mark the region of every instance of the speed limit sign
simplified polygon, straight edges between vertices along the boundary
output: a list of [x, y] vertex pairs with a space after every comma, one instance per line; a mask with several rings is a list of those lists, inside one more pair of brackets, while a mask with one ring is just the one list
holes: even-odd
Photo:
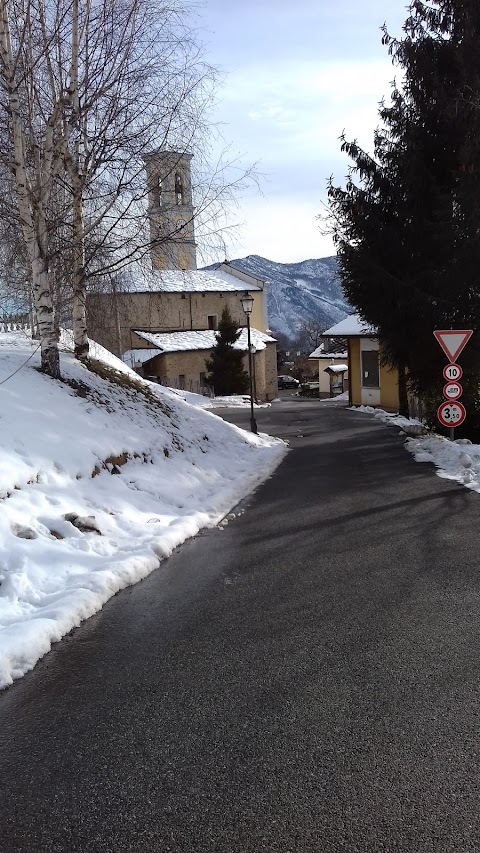
[[443, 376], [447, 382], [459, 380], [462, 377], [463, 371], [460, 365], [451, 363], [444, 367], [443, 372]]
[[452, 402], [446, 401], [439, 406], [437, 413], [438, 418], [441, 424], [446, 427], [456, 427], [463, 423], [466, 417], [466, 410], [462, 403], [458, 402]]

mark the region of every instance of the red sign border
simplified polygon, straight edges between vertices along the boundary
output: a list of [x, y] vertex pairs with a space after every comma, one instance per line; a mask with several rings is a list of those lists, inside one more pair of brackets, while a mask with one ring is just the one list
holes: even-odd
[[[449, 428], [455, 428], [460, 425], [465, 421], [466, 417], [466, 410], [461, 402], [455, 401], [446, 400], [439, 406], [437, 412], [437, 416], [439, 421], [444, 427]], [[456, 405], [461, 408], [463, 414], [462, 419], [454, 424], [449, 423], [442, 420], [441, 411], [447, 406], [452, 404]]]
[[[443, 390], [443, 395], [447, 401], [454, 402], [458, 400], [462, 396], [463, 392], [463, 388], [461, 384], [456, 380], [451, 380], [445, 384]], [[450, 384], [454, 384], [459, 387], [460, 391], [457, 396], [453, 397], [447, 395], [446, 389]]]
[[[436, 339], [450, 362], [455, 362], [456, 358], [458, 357], [473, 334], [473, 330], [455, 330], [451, 329], [449, 330], [435, 330], [433, 333]], [[461, 334], [465, 335], [464, 341], [461, 344], [457, 349], [453, 355], [447, 350], [445, 345], [440, 336], [443, 335], [450, 335], [453, 334]]]
[[443, 378], [448, 381], [458, 381], [450, 379], [446, 376], [446, 372], [449, 367], [454, 366], [460, 371], [458, 379], [461, 379], [463, 375], [463, 370], [461, 366], [460, 365], [453, 362], [449, 362], [449, 364], [445, 365], [444, 369], [443, 370]]

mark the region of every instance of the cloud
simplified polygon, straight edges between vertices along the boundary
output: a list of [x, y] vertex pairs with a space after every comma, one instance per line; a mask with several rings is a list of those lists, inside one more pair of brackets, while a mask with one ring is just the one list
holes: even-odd
[[238, 228], [228, 246], [228, 258], [241, 257], [247, 254], [257, 254], [272, 260], [285, 263], [299, 261], [312, 257], [322, 257], [335, 254], [330, 236], [322, 236], [319, 223], [316, 218], [321, 211], [321, 205], [315, 198], [310, 201], [294, 200], [289, 195], [281, 197], [276, 196], [273, 200], [259, 197], [246, 199], [242, 206], [242, 214], [245, 218], [244, 224]]
[[[385, 48], [380, 45], [380, 25], [394, 8], [397, 16], [405, 14], [393, 0], [372, 0], [367, 21], [354, 0], [317, 1], [264, 0], [246, 0], [247, 6], [237, 7], [235, 22], [242, 28], [231, 41], [221, 41], [230, 61], [238, 64], [227, 76], [217, 115], [225, 136], [233, 140], [245, 163], [256, 162], [265, 179], [262, 184], [265, 200], [251, 193], [244, 196], [241, 217], [248, 221], [234, 255], [258, 253], [282, 262], [335, 252], [331, 240], [320, 234], [315, 219], [326, 199], [326, 183], [331, 174], [336, 183], [342, 183], [348, 170], [349, 160], [341, 151], [339, 138], [343, 131], [367, 150], [372, 151], [374, 131], [379, 122], [378, 109], [381, 99], [388, 101], [395, 72]], [[221, 0], [207, 0], [216, 7]]]

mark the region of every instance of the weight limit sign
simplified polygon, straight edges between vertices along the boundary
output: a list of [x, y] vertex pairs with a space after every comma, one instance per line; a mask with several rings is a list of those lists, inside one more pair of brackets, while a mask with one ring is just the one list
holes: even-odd
[[462, 403], [446, 401], [440, 405], [437, 412], [438, 419], [443, 426], [453, 428], [451, 427], [456, 427], [462, 424], [466, 417], [466, 410]]

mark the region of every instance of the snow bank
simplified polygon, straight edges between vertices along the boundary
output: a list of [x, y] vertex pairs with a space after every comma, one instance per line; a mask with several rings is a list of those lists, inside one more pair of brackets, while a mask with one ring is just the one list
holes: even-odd
[[0, 387], [0, 688], [25, 674], [65, 634], [99, 609], [114, 593], [146, 576], [185, 539], [196, 534], [202, 527], [217, 525], [235, 504], [270, 475], [286, 453], [286, 445], [278, 439], [245, 432], [209, 412], [194, 408], [174, 393], [139, 379], [129, 368], [101, 347], [93, 347], [93, 356], [125, 378], [124, 387], [88, 371], [68, 353], [62, 354], [62, 383], [38, 373], [39, 357], [35, 344], [20, 333], [0, 334]]
[[467, 439], [458, 439], [452, 442], [447, 438], [433, 433], [427, 432], [427, 428], [419, 421], [415, 419], [410, 419], [368, 406], [359, 406], [350, 409], [369, 414], [373, 414], [375, 418], [386, 424], [400, 427], [403, 433], [408, 435], [404, 446], [412, 454], [417, 462], [429, 462], [434, 464], [437, 469], [436, 473], [440, 477], [453, 480], [476, 492], [480, 492], [480, 445], [473, 444]]

